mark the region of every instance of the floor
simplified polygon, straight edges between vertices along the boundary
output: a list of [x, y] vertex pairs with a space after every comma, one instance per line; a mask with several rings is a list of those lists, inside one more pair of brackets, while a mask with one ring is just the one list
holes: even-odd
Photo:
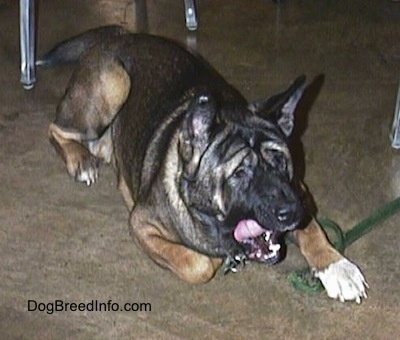
[[[102, 168], [100, 182], [89, 189], [70, 180], [47, 139], [47, 126], [53, 119], [56, 106], [71, 73], [71, 67], [38, 71], [38, 82], [32, 91], [24, 91], [19, 81], [18, 1], [0, 0], [0, 84], [0, 315], [1, 339], [238, 339], [245, 338], [262, 339], [392, 339], [400, 336], [398, 317], [400, 310], [399, 215], [393, 217], [347, 249], [346, 254], [361, 267], [370, 285], [369, 296], [361, 305], [333, 301], [323, 293], [311, 294], [295, 290], [287, 280], [287, 274], [306, 265], [294, 246], [290, 246], [286, 260], [277, 266], [248, 265], [241, 274], [221, 275], [206, 285], [190, 286], [154, 265], [133, 243], [128, 232], [128, 213], [116, 188], [116, 178], [111, 168]], [[195, 48], [250, 100], [283, 90], [298, 74], [307, 74], [309, 85], [297, 123], [302, 135], [303, 173], [318, 208], [318, 216], [330, 217], [346, 231], [381, 206], [400, 195], [400, 151], [391, 148], [389, 136], [400, 72], [400, 3], [388, 0], [318, 1], [283, 1], [280, 5], [268, 0], [198, 0], [199, 30], [191, 34], [185, 29], [183, 1], [83, 0], [79, 1], [41, 0], [38, 9], [38, 55], [42, 54], [60, 40], [89, 28], [112, 23], [121, 24], [133, 30], [145, 31], [175, 38]], [[56, 300], [72, 303], [90, 303], [95, 300], [109, 305], [131, 303], [135, 311], [54, 311], [50, 309]], [[28, 311], [35, 306], [45, 311]]]

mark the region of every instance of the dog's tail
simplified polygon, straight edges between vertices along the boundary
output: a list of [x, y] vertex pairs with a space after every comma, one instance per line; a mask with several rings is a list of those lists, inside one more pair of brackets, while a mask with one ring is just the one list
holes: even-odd
[[106, 26], [90, 30], [74, 37], [68, 39], [58, 44], [36, 62], [36, 66], [51, 66], [75, 62], [79, 60], [80, 56], [94, 45], [100, 42], [111, 41], [115, 38], [129, 32], [121, 26], [114, 25], [112, 26]]

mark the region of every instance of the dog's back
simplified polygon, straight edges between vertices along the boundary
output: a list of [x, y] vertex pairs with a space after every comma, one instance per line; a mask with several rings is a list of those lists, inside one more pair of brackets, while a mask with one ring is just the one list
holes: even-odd
[[114, 25], [116, 26], [106, 26], [90, 30], [66, 40], [63, 41], [55, 46], [43, 56], [37, 60], [36, 65], [39, 66], [54, 66], [67, 63], [77, 62], [82, 55], [94, 45], [102, 41], [105, 42], [111, 41], [116, 39], [122, 35], [129, 32], [122, 27]]

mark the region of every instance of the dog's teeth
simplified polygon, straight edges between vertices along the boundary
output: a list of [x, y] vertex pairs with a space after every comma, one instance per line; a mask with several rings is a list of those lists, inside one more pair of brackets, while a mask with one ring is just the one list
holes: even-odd
[[271, 237], [271, 233], [267, 231], [266, 233], [265, 231], [264, 239], [267, 243], [269, 241]]
[[272, 252], [278, 253], [277, 252], [280, 250], [281, 246], [280, 244], [270, 244], [269, 246], [269, 250]]

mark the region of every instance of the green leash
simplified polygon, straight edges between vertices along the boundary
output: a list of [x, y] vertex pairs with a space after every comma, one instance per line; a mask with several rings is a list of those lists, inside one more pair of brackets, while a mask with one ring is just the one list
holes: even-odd
[[[342, 254], [347, 247], [372, 230], [376, 226], [382, 223], [389, 218], [400, 211], [400, 196], [392, 201], [379, 208], [368, 217], [357, 224], [348, 231], [344, 233], [336, 223], [328, 219], [317, 219], [317, 221], [326, 233], [330, 229], [335, 235], [336, 240], [332, 242], [333, 246]], [[307, 292], [319, 292], [324, 289], [320, 281], [313, 276], [309, 268], [292, 272], [287, 276], [292, 285], [295, 289]]]

